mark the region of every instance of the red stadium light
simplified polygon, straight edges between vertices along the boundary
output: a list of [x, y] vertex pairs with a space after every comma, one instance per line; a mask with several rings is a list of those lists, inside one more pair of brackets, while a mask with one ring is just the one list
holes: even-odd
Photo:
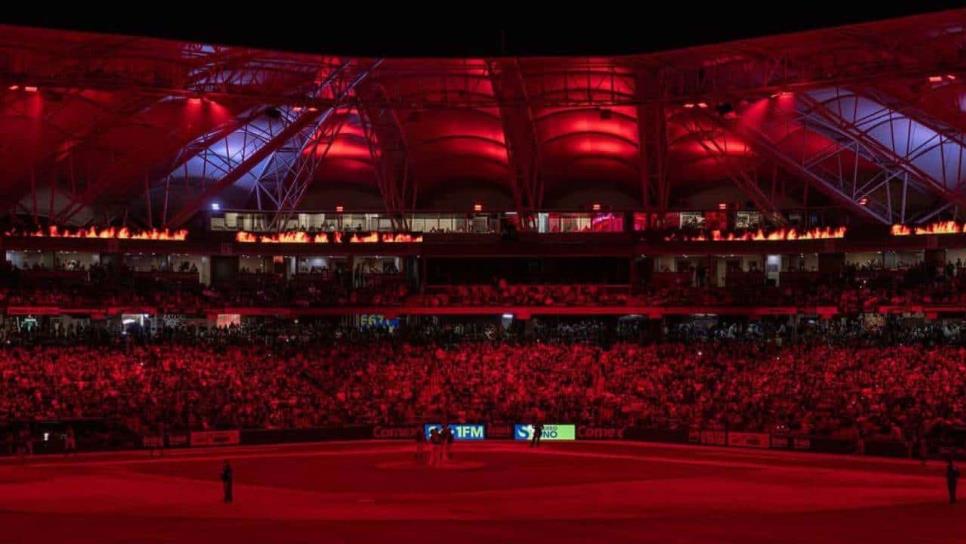
[[481, 212], [483, 210], [483, 206], [481, 203], [477, 203], [473, 205], [473, 211], [477, 212]]
[[708, 107], [707, 103], [703, 102], [698, 102], [700, 103], [697, 103], [698, 108], [704, 109]]
[[868, 204], [868, 198], [866, 197], [861, 197], [858, 202], [860, 205], [865, 206]]
[[696, 106], [692, 103], [685, 103], [683, 106], [684, 108], [689, 109], [693, 108]]
[[929, 76], [927, 80], [931, 83], [937, 83], [942, 82], [943, 79], [942, 76]]
[[34, 93], [38, 91], [38, 87], [34, 86], [24, 86], [24, 91]]
[[344, 207], [341, 205], [337, 205], [335, 208], [335, 209], [337, 213], [341, 213], [344, 211]]
[[726, 202], [719, 202], [718, 205], [718, 209], [721, 210], [727, 210], [728, 205], [727, 204]]
[[598, 203], [594, 203], [592, 206], [592, 210], [595, 211], [600, 211], [601, 209], [601, 205]]
[[8, 88], [8, 90], [13, 91], [15, 91], [19, 89], [19, 85], [10, 85]]

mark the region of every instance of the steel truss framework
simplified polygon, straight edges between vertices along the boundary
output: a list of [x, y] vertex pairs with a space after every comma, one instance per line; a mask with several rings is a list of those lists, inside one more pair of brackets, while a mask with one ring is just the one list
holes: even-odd
[[[287, 220], [299, 207], [319, 165], [324, 161], [346, 121], [349, 112], [346, 106], [352, 101], [354, 89], [371, 73], [378, 68], [382, 61], [378, 60], [356, 74], [349, 80], [335, 78], [336, 84], [329, 90], [336, 95], [336, 102], [321, 115], [310, 131], [299, 133], [286, 144], [289, 150], [286, 154], [279, 150], [274, 153], [269, 165], [256, 180], [256, 194], [264, 193], [273, 206], [276, 213], [274, 227], [283, 228]], [[258, 201], [258, 210], [264, 210], [260, 197]]]
[[[500, 104], [500, 114], [505, 137], [511, 175], [510, 183], [512, 188], [516, 210], [520, 217], [530, 218], [535, 211], [541, 209], [544, 191], [540, 171], [540, 143], [536, 130], [528, 92], [519, 59], [492, 59], [487, 62], [487, 69], [493, 85], [494, 93]], [[527, 220], [521, 223], [526, 226]]]
[[[797, 176], [836, 202], [859, 215], [884, 224], [890, 224], [896, 221], [901, 222], [905, 219], [909, 180], [908, 176], [897, 176], [895, 171], [882, 166], [870, 177], [859, 167], [864, 151], [858, 143], [845, 137], [833, 139], [820, 150], [807, 150], [803, 145], [800, 152], [788, 152], [787, 147], [760, 128], [733, 124], [722, 124], [724, 128], [729, 129], [749, 143], [757, 154], [777, 164], [786, 171]], [[812, 128], [805, 116], [794, 120], [804, 135]]]
[[407, 137], [395, 109], [384, 105], [377, 105], [386, 92], [381, 84], [361, 86], [354, 105], [363, 130], [370, 159], [374, 165], [376, 180], [380, 193], [387, 211], [394, 216], [398, 228], [403, 229], [407, 228], [404, 212], [414, 208], [417, 196], [417, 188], [411, 176]]
[[963, 135], [930, 120], [931, 127], [924, 124], [921, 114], [914, 118], [869, 96], [839, 88], [806, 92], [799, 95], [803, 112], [817, 126], [827, 133], [844, 135], [865, 152], [868, 159], [876, 161], [890, 175], [867, 186], [866, 192], [872, 192], [891, 179], [902, 178], [906, 184], [923, 193], [931, 192], [941, 199], [932, 210], [926, 209], [919, 217], [908, 217], [904, 208], [900, 208], [900, 221], [925, 221], [951, 209], [954, 214], [966, 201], [966, 152]]
[[[711, 104], [683, 123], [685, 131], [715, 135], [697, 138], [701, 148], [751, 201], [777, 223], [781, 208], [756, 169], [728, 154], [726, 137], [747, 144], [758, 157], [794, 175], [855, 214], [882, 223], [927, 221], [940, 216], [960, 216], [966, 208], [966, 161], [962, 128], [935, 118], [880, 89], [884, 81], [941, 81], [962, 87], [966, 65], [966, 9], [875, 23], [653, 54], [605, 58], [535, 58], [479, 60], [480, 71], [451, 72], [452, 62], [327, 57], [147, 39], [4, 27], [0, 37], [0, 88], [29, 84], [74, 94], [79, 90], [115, 91], [125, 97], [89, 128], [65, 134], [57, 152], [39, 160], [29, 179], [12, 180], [33, 192], [33, 205], [12, 199], [37, 216], [37, 179], [54, 178], [54, 166], [125, 120], [168, 100], [209, 98], [243, 105], [231, 119], [188, 140], [161, 174], [147, 172], [142, 180], [147, 224], [181, 226], [218, 194], [230, 189], [247, 192], [253, 208], [277, 212], [275, 223], [280, 229], [299, 206], [345, 123], [358, 123], [365, 135], [380, 194], [388, 211], [401, 214], [415, 207], [420, 186], [411, 168], [412, 143], [398, 111], [448, 111], [492, 109], [499, 112], [515, 207], [522, 215], [542, 207], [549, 176], [544, 155], [550, 140], [542, 138], [534, 112], [582, 110], [625, 116], [636, 124], [636, 138], [621, 136], [638, 151], [633, 164], [644, 209], [668, 208], [673, 184], [668, 178], [668, 115], [688, 102]], [[788, 128], [744, 123], [715, 112], [715, 104], [761, 99], [780, 92], [794, 94], [793, 118], [769, 122], [791, 124], [802, 134], [820, 134], [828, 143], [822, 148], [791, 147], [775, 134], [788, 133]], [[96, 179], [57, 185], [68, 200], [66, 205], [50, 212], [57, 222], [66, 222], [118, 185], [133, 182], [112, 178], [111, 171]], [[610, 113], [625, 106], [635, 114]]]
[[664, 86], [659, 82], [655, 82], [642, 72], [637, 72], [636, 88], [639, 103], [637, 107], [638, 144], [640, 155], [640, 163], [639, 167], [641, 186], [642, 203], [645, 209], [663, 212], [669, 207], [670, 190], [667, 172], [668, 151], [667, 118], [664, 104], [659, 102], [648, 103], [643, 89]]
[[695, 139], [708, 156], [712, 158], [722, 171], [756, 207], [767, 221], [780, 225], [786, 223], [773, 195], [767, 194], [763, 182], [760, 178], [757, 165], [743, 161], [729, 153], [728, 148], [732, 145], [744, 145], [741, 139], [730, 130], [723, 130], [724, 127], [716, 122], [708, 123], [708, 116], [690, 117], [682, 124]]
[[180, 180], [190, 187], [193, 178], [201, 181], [199, 193], [169, 219], [165, 205], [161, 223], [169, 227], [180, 226], [217, 194], [246, 176], [258, 210], [275, 210], [279, 217], [289, 214], [296, 209], [320, 161], [319, 146], [323, 149], [323, 157], [338, 131], [331, 126], [334, 114], [349, 98], [352, 91], [379, 62], [375, 62], [364, 70], [356, 70], [348, 60], [326, 74], [319, 74], [318, 86], [310, 91], [310, 96], [331, 95], [336, 99], [323, 113], [316, 108], [277, 104], [262, 106], [262, 113], [229, 133], [218, 131], [220, 138], [209, 145], [211, 133], [202, 136], [187, 146], [179, 155], [190, 157], [165, 178], [165, 204], [173, 184]]
[[[710, 113], [707, 118], [719, 126], [746, 139], [756, 152], [810, 183], [831, 198], [856, 212], [885, 224], [929, 221], [942, 213], [955, 217], [963, 197], [962, 184], [966, 176], [959, 137], [935, 133], [902, 114], [870, 99], [841, 89], [820, 89], [794, 95], [795, 114], [764, 126], [739, 122], [728, 123]], [[811, 132], [825, 137], [826, 144], [819, 148], [807, 145], [806, 139]], [[802, 138], [801, 144], [796, 146], [775, 136], [791, 134]], [[945, 167], [951, 164], [955, 170]]]

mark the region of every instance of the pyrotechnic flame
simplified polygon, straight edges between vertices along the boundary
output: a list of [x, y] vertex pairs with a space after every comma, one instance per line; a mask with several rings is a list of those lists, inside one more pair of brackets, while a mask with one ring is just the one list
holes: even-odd
[[40, 229], [36, 231], [24, 234], [15, 233], [9, 231], [4, 234], [8, 236], [21, 236], [45, 238], [73, 238], [151, 240], [162, 241], [183, 241], [187, 239], [188, 231], [184, 229], [172, 231], [168, 229], [153, 229], [134, 232], [125, 227], [118, 228], [109, 227], [98, 230], [95, 226], [86, 229], [62, 230], [55, 226], [51, 226], [46, 230]]
[[[711, 230], [710, 235], [710, 241], [785, 241], [808, 240], [839, 239], [844, 238], [847, 231], [846, 227], [819, 227], [806, 230], [800, 230], [793, 228], [782, 228], [768, 232], [761, 229], [737, 233], [718, 230]], [[709, 241], [709, 237], [702, 233], [694, 235], [686, 235], [680, 239], [672, 235], [665, 237], [666, 241]]]
[[[261, 243], [272, 244], [276, 243], [297, 244], [324, 244], [333, 243], [338, 244], [343, 241], [343, 232], [325, 233], [312, 235], [301, 231], [291, 231], [266, 235], [258, 235], [244, 231], [239, 231], [236, 235], [236, 241], [240, 243]], [[421, 243], [424, 238], [420, 235], [414, 235], [407, 233], [379, 233], [374, 232], [365, 234], [354, 233], [349, 236], [349, 243], [356, 244], [385, 243]]]

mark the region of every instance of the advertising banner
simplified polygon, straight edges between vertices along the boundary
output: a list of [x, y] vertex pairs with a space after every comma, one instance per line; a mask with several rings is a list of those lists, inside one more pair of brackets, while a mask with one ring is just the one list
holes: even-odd
[[772, 435], [770, 439], [770, 447], [774, 449], [787, 449], [791, 447], [791, 438], [787, 436], [783, 435]]
[[375, 426], [373, 429], [373, 439], [415, 439], [418, 426], [413, 426], [394, 427], [382, 426]]
[[[632, 426], [623, 429], [623, 438], [627, 440], [634, 440], [654, 442], [687, 443], [691, 440], [691, 435], [689, 429], [656, 429]], [[697, 434], [692, 442], [697, 443], [699, 440], [699, 434]]]
[[[570, 441], [576, 439], [576, 429], [574, 424], [545, 424], [541, 436], [541, 440], [554, 441]], [[514, 427], [514, 436], [515, 440], [530, 440], [533, 435], [533, 424], [516, 424]]]
[[598, 427], [586, 427], [582, 426], [577, 428], [577, 439], [584, 439], [609, 440], [615, 440], [624, 438], [624, 428]]
[[487, 426], [487, 438], [492, 439], [509, 439], [513, 438], [513, 426], [506, 423], [499, 423], [497, 424], [491, 424]]
[[728, 432], [727, 439], [728, 446], [752, 448], [768, 448], [770, 444], [770, 435], [765, 433]]
[[185, 447], [189, 446], [189, 436], [185, 434], [172, 434], [167, 436], [167, 442], [169, 447]]
[[727, 433], [723, 430], [704, 430], [700, 432], [700, 443], [706, 445], [714, 445], [723, 446], [727, 445]]
[[[448, 426], [453, 434], [454, 440], [459, 441], [474, 441], [485, 440], [486, 436], [485, 427], [483, 424], [449, 424]], [[442, 430], [443, 425], [438, 423], [424, 424], [424, 434], [428, 440], [433, 429]]]
[[229, 431], [195, 432], [190, 433], [190, 444], [192, 447], [201, 446], [216, 446], [235, 445], [240, 444], [240, 432], [237, 430], [231, 430]]
[[[351, 425], [347, 426], [331, 426], [311, 428], [289, 429], [246, 429], [241, 432], [241, 444], [269, 444], [324, 441], [331, 440], [361, 440], [373, 438], [374, 430], [372, 426], [366, 425]], [[415, 439], [415, 433], [419, 426], [415, 425], [408, 429], [408, 434], [406, 438]]]

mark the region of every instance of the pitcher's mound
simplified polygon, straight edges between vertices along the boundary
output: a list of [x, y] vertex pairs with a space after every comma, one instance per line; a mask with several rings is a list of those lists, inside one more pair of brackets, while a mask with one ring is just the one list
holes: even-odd
[[477, 461], [468, 461], [452, 460], [436, 466], [430, 466], [424, 463], [418, 462], [415, 460], [408, 460], [404, 461], [399, 461], [385, 462], [376, 464], [376, 468], [384, 470], [470, 470], [482, 468], [487, 464]]

